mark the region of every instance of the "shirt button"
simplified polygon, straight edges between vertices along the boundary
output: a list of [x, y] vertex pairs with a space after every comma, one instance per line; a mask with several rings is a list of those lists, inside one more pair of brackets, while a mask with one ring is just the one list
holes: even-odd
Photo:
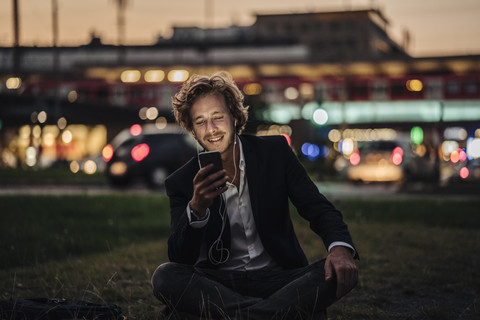
[[249, 251], [253, 251], [254, 249], [254, 245], [249, 245], [248, 248]]

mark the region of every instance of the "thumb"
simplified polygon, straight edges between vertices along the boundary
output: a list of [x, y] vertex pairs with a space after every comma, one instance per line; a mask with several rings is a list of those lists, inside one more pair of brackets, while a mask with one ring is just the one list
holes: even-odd
[[325, 268], [325, 280], [327, 280], [327, 281], [332, 279], [333, 269], [333, 267], [330, 261], [331, 260], [327, 257], [324, 268]]

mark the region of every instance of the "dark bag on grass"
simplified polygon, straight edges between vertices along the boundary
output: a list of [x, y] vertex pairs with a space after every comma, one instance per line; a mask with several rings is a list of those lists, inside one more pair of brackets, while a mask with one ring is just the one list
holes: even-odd
[[65, 300], [40, 298], [38, 299], [24, 299], [12, 300], [14, 299], [0, 301], [0, 320], [64, 320], [68, 319], [103, 320], [112, 320], [123, 319], [120, 307], [111, 303], [101, 304], [97, 304], [87, 301], [70, 302]]

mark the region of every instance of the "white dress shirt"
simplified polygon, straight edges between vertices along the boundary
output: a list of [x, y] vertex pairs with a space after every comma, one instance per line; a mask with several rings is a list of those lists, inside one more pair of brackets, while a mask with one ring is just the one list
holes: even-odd
[[[265, 250], [257, 231], [252, 211], [247, 178], [245, 160], [242, 145], [239, 138], [238, 143], [240, 150], [240, 161], [239, 165], [240, 183], [238, 189], [234, 184], [227, 182], [228, 188], [222, 195], [226, 207], [222, 205], [219, 212], [210, 212], [209, 208], [204, 219], [192, 218], [192, 212], [187, 205], [187, 215], [191, 226], [195, 228], [203, 228], [208, 222], [210, 214], [216, 214], [225, 215], [225, 209], [230, 223], [231, 243], [228, 259], [221, 265], [221, 269], [228, 270], [256, 270], [265, 268], [278, 269], [279, 267]], [[203, 244], [201, 250], [200, 256], [197, 263], [208, 260], [208, 251], [205, 244]], [[346, 243], [342, 242], [334, 242], [329, 246], [328, 250], [337, 245], [342, 245], [347, 247], [354, 251], [353, 247]]]

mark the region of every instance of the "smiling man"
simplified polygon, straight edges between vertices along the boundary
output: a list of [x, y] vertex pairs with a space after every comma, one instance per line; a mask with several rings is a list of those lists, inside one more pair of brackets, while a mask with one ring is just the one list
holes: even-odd
[[[354, 259], [358, 257], [348, 230], [339, 211], [320, 193], [283, 137], [259, 137], [242, 134], [248, 118], [248, 108], [243, 105], [243, 96], [228, 73], [223, 72], [208, 76], [193, 75], [172, 100], [176, 121], [191, 134], [206, 151], [220, 151], [223, 169], [213, 173], [211, 165], [200, 168], [197, 156], [166, 179], [166, 190], [170, 199], [171, 219], [171, 234], [168, 241], [168, 253], [170, 261], [159, 266], [152, 277], [153, 290], [156, 297], [166, 305], [166, 312], [184, 313], [204, 318], [227, 319], [326, 319], [326, 308], [346, 294], [357, 284], [358, 276]], [[321, 238], [329, 253], [325, 259], [309, 264], [298, 242], [289, 213], [289, 200], [293, 203], [300, 215], [310, 222], [311, 229]]]

